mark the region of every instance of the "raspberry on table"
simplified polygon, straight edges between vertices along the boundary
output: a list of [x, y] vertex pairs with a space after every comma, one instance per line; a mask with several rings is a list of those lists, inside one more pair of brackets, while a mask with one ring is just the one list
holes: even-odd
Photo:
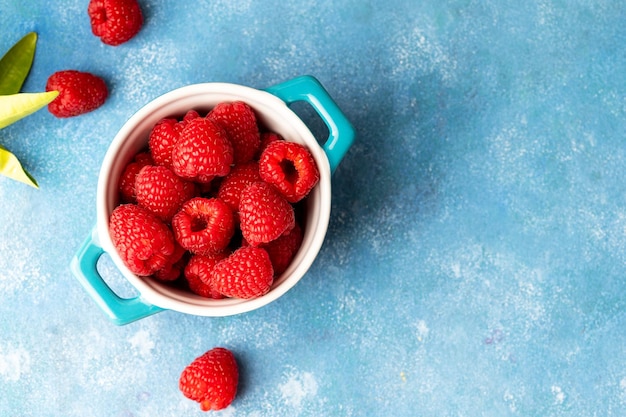
[[223, 252], [221, 253], [206, 255], [193, 255], [187, 264], [184, 270], [184, 276], [188, 283], [190, 290], [194, 293], [206, 298], [217, 299], [223, 299], [224, 295], [217, 291], [211, 277], [214, 266], [220, 261], [228, 256]]
[[131, 204], [124, 204], [116, 207], [110, 215], [109, 224], [109, 231], [113, 244], [124, 263], [130, 271], [139, 276], [149, 276], [168, 265], [176, 250], [176, 244], [171, 231], [162, 221], [149, 211], [137, 205]]
[[237, 362], [233, 353], [228, 349], [221, 347], [217, 347], [208, 351], [191, 362], [182, 372], [179, 381], [179, 388], [184, 396], [199, 403], [202, 411], [219, 410], [226, 408], [232, 403], [237, 393], [239, 374]]
[[172, 150], [172, 168], [175, 173], [183, 178], [205, 183], [209, 182], [216, 177], [222, 177], [228, 175], [233, 161], [233, 147], [223, 128], [206, 118], [198, 117], [187, 122]]
[[120, 201], [123, 203], [136, 203], [135, 182], [136, 177], [140, 170], [147, 165], [152, 165], [153, 163], [151, 156], [148, 152], [141, 152], [135, 156], [133, 160], [125, 167], [119, 179], [118, 186], [120, 197]]
[[239, 205], [240, 227], [244, 238], [250, 245], [255, 246], [273, 241], [287, 231], [291, 230], [295, 225], [295, 214], [293, 206], [273, 187], [262, 181], [251, 184], [242, 191]]
[[47, 80], [45, 91], [59, 91], [59, 95], [54, 100], [48, 104], [48, 109], [50, 113], [59, 118], [66, 118], [76, 116], [90, 112], [98, 108], [104, 104], [108, 96], [108, 89], [104, 80], [98, 76], [91, 73], [74, 70], [64, 70], [53, 73]]
[[212, 120], [224, 128], [233, 146], [234, 162], [236, 164], [248, 162], [254, 158], [260, 146], [260, 134], [255, 113], [249, 105], [242, 101], [236, 101], [232, 102], [223, 102], [218, 104], [211, 110], [207, 116], [208, 119]]
[[281, 141], [275, 141], [270, 143], [260, 156], [259, 165], [259, 171], [262, 179], [267, 182], [275, 186], [285, 197], [290, 203], [295, 203], [306, 197], [313, 187], [319, 182], [320, 174], [315, 161], [308, 149], [302, 145], [295, 142]]
[[251, 246], [239, 248], [229, 256], [215, 265], [212, 272], [212, 281], [218, 291], [228, 297], [232, 297], [244, 299], [256, 298], [265, 294], [270, 290], [274, 277], [274, 270], [269, 255], [264, 249]]
[[217, 198], [195, 197], [185, 202], [172, 219], [172, 227], [176, 241], [184, 248], [195, 254], [209, 254], [222, 252], [228, 245], [234, 234], [235, 226], [232, 210], [224, 202]]
[[182, 204], [196, 195], [196, 185], [192, 182], [186, 181], [179, 177], [167, 167], [161, 166], [147, 165], [140, 170], [137, 175], [135, 181], [135, 190], [137, 203], [141, 206], [149, 210], [165, 222], [169, 222], [179, 209]]
[[143, 24], [143, 15], [139, 4], [137, 0], [90, 0], [87, 10], [90, 20], [91, 28], [94, 35], [100, 38], [103, 43], [113, 46], [117, 46], [130, 40], [139, 32]]

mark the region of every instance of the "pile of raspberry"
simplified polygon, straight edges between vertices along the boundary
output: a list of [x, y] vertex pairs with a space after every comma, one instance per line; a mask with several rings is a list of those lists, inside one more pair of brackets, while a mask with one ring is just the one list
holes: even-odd
[[125, 264], [134, 274], [180, 285], [201, 296], [214, 299], [229, 297], [248, 299], [267, 294], [276, 278], [286, 270], [302, 243], [303, 235], [304, 200], [319, 181], [320, 174], [314, 159], [309, 150], [299, 143], [287, 141], [279, 134], [266, 129], [260, 124], [253, 108], [243, 101], [221, 102], [204, 115], [191, 109], [182, 117], [170, 117], [160, 120], [151, 130], [148, 141], [148, 148], [139, 152], [125, 168], [119, 180], [119, 204], [110, 215], [109, 230], [114, 245]]

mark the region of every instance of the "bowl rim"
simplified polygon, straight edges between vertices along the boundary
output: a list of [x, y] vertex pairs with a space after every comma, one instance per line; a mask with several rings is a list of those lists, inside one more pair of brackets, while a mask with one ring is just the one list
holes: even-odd
[[[188, 85], [177, 88], [157, 97], [142, 107], [122, 125], [107, 150], [100, 169], [97, 188], [96, 207], [98, 239], [102, 248], [112, 259], [117, 268], [146, 302], [161, 308], [199, 316], [227, 316], [252, 311], [275, 301], [296, 285], [311, 267], [324, 242], [330, 218], [331, 202], [331, 171], [327, 155], [317, 140], [299, 116], [281, 99], [268, 92], [239, 84], [215, 82]], [[297, 136], [284, 139], [300, 142], [308, 147], [317, 163], [321, 179], [308, 197], [307, 219], [302, 246], [285, 272], [275, 279], [271, 289], [267, 294], [253, 299], [226, 298], [218, 300], [208, 299], [157, 281], [136, 276], [124, 264], [113, 245], [108, 232], [108, 218], [115, 204], [111, 201], [112, 188], [117, 182], [121, 173], [119, 169], [130, 161], [119, 157], [125, 149], [128, 155], [134, 155], [126, 146], [138, 147], [139, 138], [127, 143], [127, 138], [145, 137], [143, 148], [147, 145], [146, 129], [152, 127], [160, 118], [184, 114], [189, 108], [203, 108], [207, 110], [219, 102], [241, 100], [248, 103], [260, 117], [263, 123], [280, 121], [285, 130], [287, 125]], [[186, 104], [203, 98], [202, 103], [184, 109]], [[117, 175], [110, 175], [117, 166]], [[173, 108], [180, 108], [180, 111], [172, 112]]]

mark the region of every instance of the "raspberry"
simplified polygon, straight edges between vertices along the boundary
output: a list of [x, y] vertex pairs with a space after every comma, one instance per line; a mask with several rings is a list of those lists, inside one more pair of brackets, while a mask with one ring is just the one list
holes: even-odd
[[268, 253], [273, 266], [275, 276], [278, 276], [284, 272], [290, 264], [301, 245], [303, 237], [302, 231], [297, 222], [291, 231], [285, 233], [275, 240], [262, 246]]
[[186, 114], [184, 116], [181, 122], [182, 122], [183, 126], [188, 122], [196, 118], [199, 118], [200, 116], [198, 112], [196, 110], [192, 109], [190, 110], [188, 110]]
[[175, 214], [172, 220], [172, 226], [175, 238], [181, 246], [195, 254], [202, 254], [219, 253], [227, 247], [234, 233], [234, 224], [233, 213], [226, 203], [216, 198], [209, 199], [201, 197], [195, 197], [184, 203], [179, 212]]
[[152, 212], [165, 222], [169, 222], [179, 209], [184, 202], [195, 196], [196, 192], [196, 187], [194, 183], [183, 180], [175, 174], [168, 168], [164, 166], [155, 166], [149, 165], [142, 168], [136, 177], [135, 184], [136, 199], [138, 204]]
[[157, 123], [151, 130], [148, 143], [151, 155], [156, 164], [171, 167], [172, 159], [172, 150], [174, 145], [179, 139], [182, 128], [177, 119], [171, 118], [164, 118]]
[[222, 347], [215, 347], [192, 361], [182, 372], [179, 381], [179, 388], [184, 396], [199, 403], [202, 411], [220, 410], [229, 406], [236, 396], [239, 376], [238, 367], [235, 357], [231, 351]]
[[77, 116], [94, 110], [103, 105], [108, 96], [108, 90], [106, 84], [103, 79], [91, 73], [74, 70], [62, 70], [54, 73], [48, 78], [45, 89], [48, 91], [58, 90], [59, 94], [53, 101], [48, 104], [48, 109], [50, 113], [59, 118], [65, 118]]
[[93, 34], [101, 39], [102, 42], [108, 45], [116, 46], [126, 42], [135, 36], [139, 31], [143, 24], [143, 17], [141, 9], [137, 0], [90, 0], [87, 11], [90, 18], [91, 29]]
[[216, 289], [225, 296], [246, 299], [256, 298], [265, 294], [269, 291], [273, 282], [274, 272], [269, 256], [265, 249], [249, 246], [239, 248], [228, 257], [215, 265], [212, 274], [212, 278]]
[[224, 252], [219, 254], [207, 255], [195, 255], [191, 257], [184, 270], [184, 275], [188, 283], [190, 290], [196, 294], [207, 298], [218, 299], [225, 298], [222, 294], [215, 289], [215, 286], [211, 278], [213, 269], [216, 264], [227, 256]]
[[260, 143], [260, 134], [258, 129], [256, 116], [252, 108], [247, 104], [241, 101], [223, 102], [216, 105], [208, 114], [207, 118], [214, 121], [223, 127], [232, 143], [234, 151], [234, 164], [247, 162], [253, 159], [259, 149]]
[[242, 192], [239, 206], [240, 226], [244, 238], [250, 245], [255, 246], [273, 241], [287, 231], [291, 230], [295, 224], [295, 219], [294, 208], [281, 196], [277, 190], [270, 185], [264, 182], [256, 182], [245, 188]]
[[211, 181], [216, 176], [221, 177], [228, 174], [233, 160], [233, 148], [224, 130], [219, 126], [207, 119], [199, 117], [189, 121], [182, 131], [179, 139], [173, 147], [172, 156], [172, 169], [178, 175], [184, 178], [206, 183]]
[[154, 161], [157, 165], [162, 165], [171, 168], [172, 162], [172, 151], [175, 144], [179, 139], [183, 129], [190, 120], [200, 117], [196, 110], [189, 110], [181, 121], [174, 118], [165, 118], [159, 121], [152, 129], [149, 136], [149, 146], [150, 152]]
[[187, 252], [180, 245], [176, 244], [175, 250], [170, 259], [165, 266], [154, 273], [154, 277], [159, 280], [167, 282], [174, 281], [180, 277], [182, 271], [185, 267], [186, 263], [186, 258], [185, 256]]
[[159, 219], [149, 211], [139, 206], [131, 204], [124, 204], [116, 207], [110, 215], [109, 226], [110, 235], [114, 246], [127, 267], [135, 274], [141, 276], [149, 276], [168, 265], [176, 249], [175, 241], [169, 228]]
[[135, 182], [136, 177], [139, 172], [144, 166], [153, 164], [150, 154], [146, 152], [143, 152], [136, 155], [133, 161], [130, 162], [125, 168], [120, 177], [118, 188], [120, 196], [120, 201], [123, 203], [136, 203]]
[[261, 142], [258, 153], [260, 157], [260, 155], [267, 147], [270, 143], [281, 140], [285, 139], [280, 135], [274, 132], [263, 132], [260, 137], [261, 141]]
[[247, 186], [255, 182], [261, 181], [257, 162], [252, 161], [244, 164], [237, 165], [231, 169], [230, 173], [222, 180], [218, 190], [217, 196], [227, 204], [234, 212], [238, 212], [241, 193]]
[[297, 202], [306, 197], [312, 188], [319, 182], [320, 174], [315, 161], [310, 152], [302, 145], [294, 142], [282, 141], [275, 141], [270, 143], [260, 156], [259, 165], [259, 171], [262, 179], [267, 182], [275, 186], [285, 197], [289, 202], [293, 203]]

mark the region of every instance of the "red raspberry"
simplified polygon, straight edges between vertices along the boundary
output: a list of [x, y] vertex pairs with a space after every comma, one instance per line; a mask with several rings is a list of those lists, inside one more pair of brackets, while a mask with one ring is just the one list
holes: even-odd
[[108, 90], [106, 84], [103, 79], [91, 73], [74, 70], [65, 70], [53, 73], [48, 79], [45, 89], [48, 91], [58, 90], [59, 94], [52, 102], [48, 104], [48, 109], [50, 113], [59, 118], [65, 118], [77, 116], [94, 110], [103, 105], [108, 96]]
[[301, 245], [303, 237], [302, 231], [299, 225], [296, 223], [293, 229], [285, 233], [275, 240], [262, 246], [269, 254], [274, 270], [275, 276], [278, 276], [284, 272], [290, 264]]
[[264, 182], [256, 182], [245, 188], [242, 192], [239, 207], [240, 225], [243, 237], [250, 245], [255, 246], [273, 241], [287, 231], [291, 230], [295, 224], [295, 217], [294, 208], [279, 193], [275, 188]]
[[200, 117], [199, 113], [195, 110], [193, 109], [189, 110], [188, 110], [181, 121], [183, 124], [184, 125], [188, 122], [192, 120]]
[[135, 185], [136, 198], [139, 205], [151, 211], [165, 222], [169, 222], [179, 209], [184, 202], [195, 196], [196, 192], [196, 187], [194, 183], [183, 180], [168, 168], [164, 166], [157, 166], [149, 165], [142, 168], [136, 176]]
[[280, 135], [274, 132], [263, 132], [260, 137], [261, 141], [258, 154], [260, 155], [267, 147], [269, 144], [275, 141], [284, 140], [284, 138]]
[[174, 118], [165, 118], [159, 121], [153, 128], [149, 136], [149, 146], [150, 152], [154, 161], [157, 165], [162, 165], [171, 168], [172, 162], [172, 151], [175, 144], [179, 139], [183, 129], [189, 121], [199, 117], [198, 111], [193, 110], [189, 110], [181, 121]]
[[139, 3], [135, 0], [90, 0], [87, 11], [90, 18], [92, 33], [96, 36], [100, 38], [102, 42], [108, 45], [116, 46], [126, 42], [135, 36], [139, 31], [143, 24], [143, 17]]
[[152, 129], [149, 136], [149, 148], [153, 159], [156, 164], [171, 167], [172, 159], [172, 150], [174, 145], [179, 139], [182, 126], [177, 119], [171, 118], [164, 118], [157, 123]]
[[275, 186], [285, 197], [289, 202], [293, 203], [297, 202], [306, 197], [312, 188], [319, 182], [320, 174], [315, 161], [310, 152], [302, 145], [294, 142], [282, 141], [274, 141], [268, 145], [261, 155], [259, 162], [259, 171], [262, 179], [267, 182]]
[[234, 212], [238, 212], [241, 193], [247, 186], [255, 182], [261, 181], [257, 162], [253, 161], [243, 164], [234, 166], [226, 177], [222, 181], [218, 190], [217, 196], [227, 204]]
[[216, 198], [209, 199], [201, 197], [195, 197], [184, 203], [179, 212], [175, 214], [172, 220], [172, 226], [175, 238], [181, 246], [195, 254], [206, 254], [222, 252], [228, 245], [234, 233], [235, 226], [232, 212], [226, 203]]
[[225, 102], [217, 104], [209, 113], [206, 117], [214, 121], [223, 127], [232, 143], [234, 151], [234, 164], [243, 163], [252, 160], [258, 151], [260, 144], [260, 133], [258, 128], [256, 116], [252, 108], [247, 104], [241, 101]]
[[215, 265], [212, 274], [212, 279], [216, 289], [225, 296], [245, 299], [249, 299], [261, 296], [267, 293], [270, 289], [273, 282], [274, 272], [269, 255], [264, 249], [250, 246], [239, 248], [228, 257]]
[[164, 223], [149, 211], [139, 206], [131, 204], [125, 204], [116, 207], [111, 214], [109, 222], [109, 231], [114, 246], [127, 267], [135, 274], [141, 276], [149, 276], [167, 266], [175, 252], [176, 246], [172, 233]]
[[236, 396], [239, 376], [237, 362], [232, 352], [226, 348], [216, 347], [197, 358], [182, 371], [179, 381], [179, 388], [184, 396], [199, 403], [202, 411], [220, 410], [229, 406]]
[[184, 270], [184, 275], [188, 283], [190, 290], [196, 294], [207, 298], [218, 299], [225, 298], [222, 294], [215, 289], [215, 286], [211, 278], [213, 269], [216, 264], [227, 256], [226, 253], [218, 253], [220, 254], [204, 255], [195, 255], [191, 257]]
[[154, 273], [154, 277], [159, 280], [167, 282], [174, 281], [180, 277], [181, 273], [184, 269], [186, 264], [186, 259], [185, 255], [187, 254], [186, 250], [179, 245], [177, 243], [175, 250], [172, 256], [168, 262], [165, 266]]
[[233, 150], [232, 145], [223, 129], [208, 119], [199, 117], [189, 121], [182, 131], [179, 139], [173, 147], [172, 156], [172, 168], [176, 174], [184, 178], [194, 180], [205, 183], [210, 181], [217, 176], [221, 177], [227, 175], [233, 162]]
[[135, 182], [136, 176], [144, 166], [153, 164], [150, 154], [146, 152], [143, 152], [136, 155], [133, 161], [130, 162], [125, 168], [120, 177], [118, 189], [120, 194], [120, 201], [123, 203], [136, 203]]

